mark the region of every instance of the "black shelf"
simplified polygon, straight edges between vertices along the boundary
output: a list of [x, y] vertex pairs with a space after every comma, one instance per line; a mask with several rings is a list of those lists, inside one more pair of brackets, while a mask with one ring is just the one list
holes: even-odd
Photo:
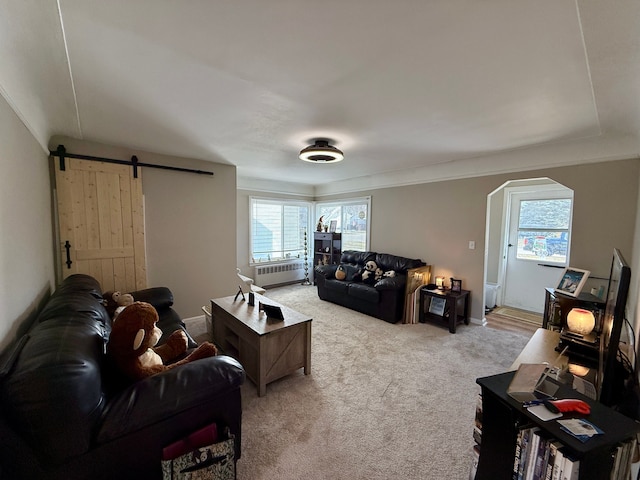
[[615, 448], [621, 443], [633, 439], [640, 430], [640, 425], [629, 418], [607, 407], [584, 396], [565, 385], [560, 384], [557, 394], [557, 398], [578, 398], [590, 404], [591, 412], [587, 419], [606, 433], [596, 436], [583, 443], [561, 430], [557, 421], [543, 422], [505, 392], [515, 372], [508, 372], [502, 374], [476, 379], [482, 390], [482, 442], [475, 480], [492, 480], [500, 478], [510, 478], [513, 471], [518, 429], [528, 426], [535, 426], [561, 442], [580, 462], [580, 480], [597, 480], [609, 477], [613, 465]]
[[313, 262], [314, 266], [329, 264], [339, 264], [341, 256], [341, 233], [314, 232], [314, 239], [313, 248], [314, 260]]

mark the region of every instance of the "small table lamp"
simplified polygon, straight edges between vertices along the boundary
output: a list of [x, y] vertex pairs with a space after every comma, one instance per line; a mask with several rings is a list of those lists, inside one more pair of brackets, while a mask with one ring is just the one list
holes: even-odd
[[442, 290], [444, 290], [444, 278], [446, 277], [441, 276], [437, 276], [435, 280], [436, 280], [436, 285], [437, 289]]
[[574, 308], [567, 314], [567, 326], [570, 332], [585, 336], [592, 332], [595, 326], [595, 316], [591, 311], [580, 308]]

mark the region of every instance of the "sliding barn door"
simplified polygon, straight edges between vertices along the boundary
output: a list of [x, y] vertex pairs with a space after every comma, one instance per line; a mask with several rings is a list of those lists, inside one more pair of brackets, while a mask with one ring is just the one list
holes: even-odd
[[101, 284], [103, 291], [116, 290], [127, 292], [146, 287], [146, 270], [143, 203], [141, 169], [138, 167], [138, 178], [133, 178], [132, 168], [128, 166], [101, 162], [64, 158], [65, 170], [61, 169], [58, 157], [54, 157], [61, 268], [63, 278], [75, 273], [86, 273], [96, 278]]

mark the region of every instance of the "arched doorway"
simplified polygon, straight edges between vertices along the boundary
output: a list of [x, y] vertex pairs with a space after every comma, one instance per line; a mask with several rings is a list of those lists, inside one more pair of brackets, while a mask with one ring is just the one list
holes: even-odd
[[571, 219], [574, 191], [546, 177], [508, 181], [487, 196], [487, 206], [484, 273], [485, 285], [485, 305], [491, 309], [493, 301], [499, 306], [506, 306], [541, 314], [544, 307], [544, 288], [554, 286], [563, 269], [569, 263]]

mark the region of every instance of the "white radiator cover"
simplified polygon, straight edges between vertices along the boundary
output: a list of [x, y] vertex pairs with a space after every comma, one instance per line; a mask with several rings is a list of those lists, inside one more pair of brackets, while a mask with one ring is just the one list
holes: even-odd
[[290, 262], [256, 266], [254, 268], [254, 284], [264, 287], [273, 286], [283, 284], [292, 283], [304, 280], [304, 262], [300, 261]]

